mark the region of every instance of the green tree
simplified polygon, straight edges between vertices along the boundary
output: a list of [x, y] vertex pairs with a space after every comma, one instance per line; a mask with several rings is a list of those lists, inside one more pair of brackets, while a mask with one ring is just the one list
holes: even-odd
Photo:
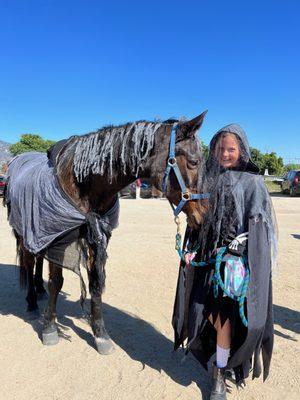
[[284, 166], [284, 170], [285, 172], [289, 172], [291, 170], [300, 170], [300, 164], [291, 163], [289, 164], [288, 164]]
[[208, 159], [209, 151], [209, 146], [207, 146], [201, 139], [201, 147], [206, 161]]
[[255, 148], [250, 148], [251, 156], [251, 158], [253, 161], [258, 167], [260, 171], [260, 175], [264, 173], [265, 163], [265, 155]]
[[270, 152], [272, 153], [265, 154], [264, 157], [264, 169], [268, 169], [268, 173], [271, 175], [281, 175], [284, 171], [284, 167], [283, 160], [281, 157], [277, 157], [277, 154], [274, 152]]
[[49, 148], [49, 147], [55, 143], [55, 141], [49, 140], [44, 140], [40, 135], [30, 134], [22, 134], [21, 137], [20, 141], [10, 146], [10, 151], [14, 156], [22, 153], [31, 151], [46, 152]]

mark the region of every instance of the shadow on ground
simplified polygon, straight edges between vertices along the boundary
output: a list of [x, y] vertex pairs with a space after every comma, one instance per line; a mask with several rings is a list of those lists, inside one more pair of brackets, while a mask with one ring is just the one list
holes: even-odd
[[[210, 378], [207, 372], [190, 356], [183, 362], [184, 353], [181, 349], [176, 354], [173, 350], [173, 343], [152, 325], [136, 316], [104, 303], [104, 316], [107, 329], [113, 341], [125, 351], [129, 357], [141, 363], [141, 369], [146, 366], [166, 374], [174, 381], [183, 386], [187, 386], [194, 382], [198, 385], [204, 399], [209, 399]], [[18, 267], [11, 265], [0, 264], [0, 315], [13, 315], [29, 323], [40, 339], [42, 330], [42, 318], [34, 320], [28, 320], [26, 312], [25, 291], [19, 289], [18, 274]], [[75, 302], [68, 300], [68, 294], [61, 291], [58, 301], [58, 318], [59, 334], [62, 340], [71, 340], [71, 336], [67, 334], [71, 329], [91, 347], [95, 348], [93, 337], [89, 325], [84, 329], [76, 325], [76, 318], [81, 319], [83, 315], [79, 301]], [[47, 303], [43, 302], [39, 305], [42, 311]], [[90, 303], [86, 301], [86, 308]]]
[[298, 234], [292, 234], [290, 235], [296, 239], [300, 239], [300, 235]]
[[[196, 382], [202, 393], [203, 399], [208, 398], [210, 383], [208, 375], [190, 355], [182, 364], [183, 351], [173, 353], [173, 343], [149, 323], [136, 316], [104, 303], [104, 315], [107, 329], [113, 341], [119, 346], [134, 360], [138, 361], [144, 366], [148, 366], [158, 371], [163, 371], [174, 381], [184, 386], [188, 386], [192, 381]], [[18, 268], [12, 265], [0, 264], [0, 315], [13, 315], [30, 324], [41, 340], [42, 319], [32, 320], [27, 319], [25, 299], [25, 292], [19, 289], [18, 274]], [[67, 332], [71, 329], [91, 347], [95, 348], [92, 334], [87, 324], [86, 330], [76, 325], [76, 318], [81, 319], [83, 315], [79, 301], [75, 302], [70, 301], [66, 292], [60, 292], [58, 303], [58, 323], [61, 339], [71, 340]], [[285, 307], [274, 305], [275, 324], [280, 325], [283, 329], [300, 334], [300, 313]], [[277, 335], [290, 340], [296, 340], [291, 336], [275, 330]], [[45, 303], [40, 304], [41, 311], [45, 307]], [[86, 306], [90, 305], [87, 300]]]
[[[289, 308], [277, 305], [274, 305], [274, 323], [281, 326], [283, 329], [288, 330], [295, 333], [300, 334], [300, 312], [295, 310], [289, 309]], [[282, 333], [275, 329], [275, 334], [286, 339], [297, 341], [294, 337], [288, 334]]]
[[284, 197], [288, 198], [290, 196], [281, 192], [274, 191], [270, 191], [269, 194], [271, 197]]

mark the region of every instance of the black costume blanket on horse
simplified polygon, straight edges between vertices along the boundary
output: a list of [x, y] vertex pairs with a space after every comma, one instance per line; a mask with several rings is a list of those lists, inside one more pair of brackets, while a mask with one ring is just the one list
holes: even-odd
[[45, 153], [28, 152], [13, 159], [9, 166], [8, 175], [8, 182], [7, 201], [9, 208], [9, 223], [13, 228], [23, 239], [24, 246], [32, 253], [36, 255], [42, 255], [59, 265], [73, 270], [80, 275], [79, 263], [86, 260], [83, 242], [79, 242], [79, 231], [85, 226], [90, 233], [89, 238], [106, 250], [107, 242], [112, 230], [117, 227], [119, 214], [119, 202], [117, 198], [113, 207], [103, 215], [92, 213], [85, 214], [77, 208], [61, 188], [56, 175], [55, 166]]
[[[212, 325], [207, 319], [210, 312], [215, 319], [214, 310], [210, 308], [214, 300], [212, 279], [214, 272], [213, 263], [209, 263], [215, 256], [216, 249], [226, 246], [229, 237], [234, 238], [246, 232], [248, 236], [247, 258], [250, 271], [250, 280], [246, 296], [245, 313], [249, 324], [246, 328], [239, 316], [239, 302], [223, 319], [229, 318], [232, 325], [231, 352], [228, 368], [235, 368], [237, 381], [241, 381], [248, 376], [251, 365], [253, 369], [253, 377], [258, 377], [261, 373], [260, 353], [262, 353], [264, 379], [268, 376], [273, 345], [272, 273], [271, 267], [276, 251], [276, 228], [271, 201], [262, 177], [258, 175], [258, 168], [251, 162], [249, 147], [243, 130], [238, 125], [230, 125], [221, 130], [236, 134], [241, 142], [242, 162], [238, 170], [221, 168], [214, 162], [213, 158], [208, 158], [206, 176], [206, 190], [211, 192], [209, 211], [204, 219], [203, 226], [200, 230], [187, 229], [184, 246], [188, 246], [190, 250], [197, 248], [194, 262], [209, 262], [206, 266], [190, 266], [181, 261], [173, 318], [173, 325], [175, 333], [175, 348], [179, 347], [187, 338], [187, 347], [206, 369], [208, 361], [215, 351], [216, 333]], [[215, 137], [211, 143], [211, 154], [214, 154]]]

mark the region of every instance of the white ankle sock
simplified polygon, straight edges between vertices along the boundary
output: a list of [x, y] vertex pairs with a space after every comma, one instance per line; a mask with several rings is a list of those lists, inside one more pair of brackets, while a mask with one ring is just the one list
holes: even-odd
[[216, 366], [217, 365], [218, 368], [223, 368], [227, 366], [228, 358], [229, 358], [230, 348], [229, 349], [225, 349], [217, 345]]

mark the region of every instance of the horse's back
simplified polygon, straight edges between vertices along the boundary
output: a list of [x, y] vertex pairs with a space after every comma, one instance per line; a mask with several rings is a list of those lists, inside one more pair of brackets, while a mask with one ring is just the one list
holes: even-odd
[[34, 181], [37, 180], [41, 172], [43, 165], [47, 164], [48, 160], [45, 153], [31, 152], [27, 152], [29, 153], [24, 153], [14, 158], [9, 165], [7, 173], [9, 185], [10, 196], [13, 196], [17, 189], [20, 190], [26, 188], [27, 186], [34, 185]]
[[84, 216], [70, 203], [62, 193], [52, 164], [45, 153], [38, 153], [33, 152], [22, 154], [14, 159], [9, 166], [8, 173], [8, 200], [10, 204], [10, 211], [9, 220], [10, 224], [19, 235], [23, 237], [25, 247], [31, 252], [36, 254], [49, 245], [58, 236], [82, 224], [84, 220]]

